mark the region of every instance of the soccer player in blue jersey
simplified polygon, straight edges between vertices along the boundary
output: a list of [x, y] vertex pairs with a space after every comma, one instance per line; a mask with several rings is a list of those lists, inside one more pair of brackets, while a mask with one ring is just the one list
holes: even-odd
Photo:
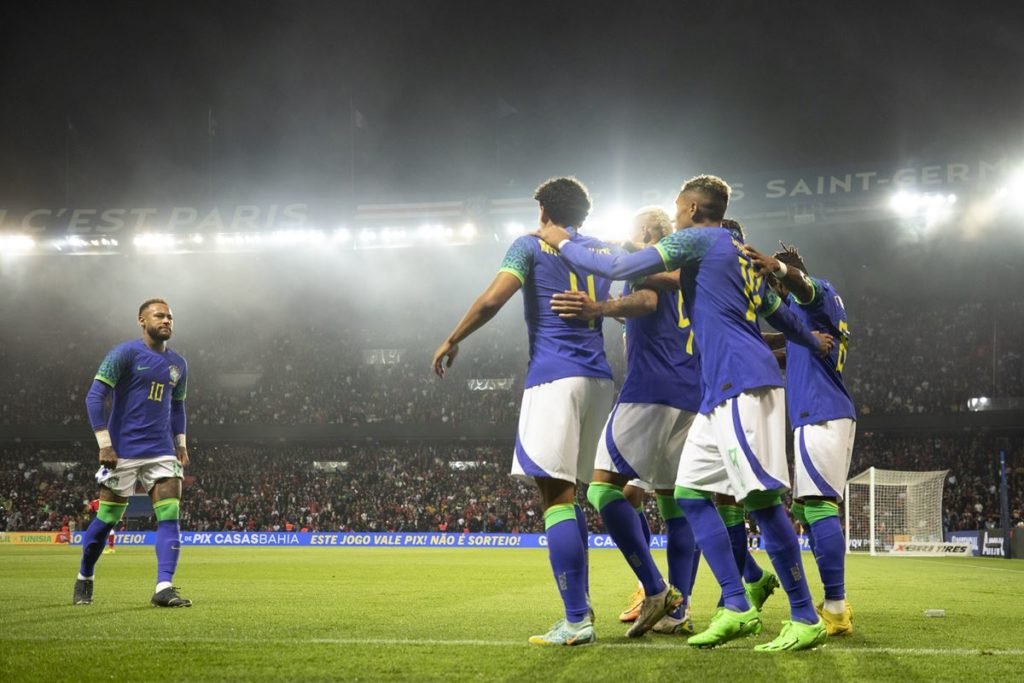
[[[700, 365], [694, 344], [692, 331], [678, 286], [672, 292], [632, 287], [627, 283], [620, 298], [594, 302], [584, 292], [568, 292], [554, 297], [551, 308], [564, 317], [594, 319], [606, 316], [625, 318], [627, 370], [618, 398], [607, 420], [598, 446], [593, 481], [588, 489], [588, 499], [600, 513], [608, 531], [639, 580], [645, 597], [627, 635], [637, 637], [652, 629], [661, 633], [693, 632], [685, 599], [690, 594], [695, 543], [692, 530], [673, 496], [675, 476], [685, 438], [701, 401]], [[626, 484], [636, 479], [651, 483], [657, 494], [659, 509], [667, 527], [667, 553], [670, 584], [666, 584], [650, 553], [650, 535], [624, 491]], [[671, 220], [664, 210], [650, 206], [636, 214], [636, 227], [643, 244], [654, 244], [672, 231]]]
[[[612, 405], [614, 392], [611, 370], [606, 359], [601, 321], [564, 320], [550, 309], [551, 297], [567, 289], [588, 291], [595, 300], [607, 298], [612, 280], [569, 266], [556, 250], [530, 234], [513, 241], [495, 278], [435, 352], [432, 361], [435, 373], [442, 377], [458, 353], [459, 343], [490, 320], [517, 291], [522, 289], [530, 356], [515, 443], [512, 474], [534, 478], [540, 490], [550, 563], [566, 614], [547, 633], [529, 638], [536, 645], [586, 645], [595, 641], [587, 588], [588, 531], [583, 511], [575, 503], [577, 481], [589, 482], [593, 471], [595, 452], [602, 425]], [[544, 182], [534, 194], [540, 206], [540, 225], [555, 227], [583, 249], [611, 255], [613, 247], [578, 232], [591, 207], [588, 190], [575, 178], [560, 177]]]
[[[74, 589], [74, 604], [92, 604], [95, 565], [101, 555], [107, 535], [120, 519], [138, 482], [149, 493], [158, 522], [156, 545], [157, 583], [150, 604], [161, 607], [189, 607], [193, 602], [179, 596], [172, 583], [180, 552], [179, 503], [181, 495], [183, 467], [187, 465], [185, 397], [187, 390], [187, 365], [184, 358], [166, 346], [173, 333], [173, 314], [164, 299], [149, 299], [140, 306], [138, 317], [142, 338], [117, 345], [103, 360], [86, 398], [87, 412], [98, 443], [100, 468], [95, 477], [100, 485], [99, 507], [96, 515], [84, 533], [81, 565]], [[106, 415], [106, 399], [112, 395], [111, 412]]]
[[826, 331], [839, 341], [828, 356], [818, 356], [797, 345], [786, 342], [787, 373], [786, 390], [787, 410], [793, 433], [796, 465], [792, 512], [806, 529], [825, 590], [825, 601], [818, 608], [830, 636], [847, 635], [853, 633], [852, 610], [845, 598], [845, 565], [846, 545], [839, 517], [839, 508], [849, 471], [856, 429], [856, 409], [843, 381], [842, 374], [847, 358], [850, 331], [846, 312], [841, 297], [829, 281], [808, 276], [804, 262], [797, 250], [783, 245], [783, 249], [770, 258], [749, 247], [745, 250], [759, 273], [769, 274], [779, 293], [809, 328]]
[[781, 502], [781, 494], [790, 486], [785, 444], [784, 395], [780, 370], [758, 327], [757, 318], [762, 315], [774, 327], [805, 346], [823, 353], [831, 349], [832, 337], [813, 335], [766, 285], [741, 250], [743, 245], [721, 224], [728, 204], [729, 187], [722, 179], [707, 175], [694, 177], [685, 183], [676, 200], [678, 230], [652, 247], [624, 255], [597, 254], [573, 244], [565, 230], [545, 224], [537, 234], [550, 245], [557, 247], [571, 265], [615, 279], [629, 279], [680, 268], [684, 303], [701, 355], [703, 401], [688, 434], [677, 475], [675, 497], [690, 523], [703, 554], [723, 589], [725, 607], [714, 616], [708, 629], [688, 639], [693, 647], [713, 647], [738, 637], [760, 633], [762, 625], [758, 612], [748, 601], [724, 524], [711, 501], [715, 492], [736, 496], [758, 523], [773, 565], [790, 599], [791, 617], [776, 640], [754, 648], [768, 651], [809, 649], [825, 640], [825, 626], [814, 608], [803, 570], [798, 541]]

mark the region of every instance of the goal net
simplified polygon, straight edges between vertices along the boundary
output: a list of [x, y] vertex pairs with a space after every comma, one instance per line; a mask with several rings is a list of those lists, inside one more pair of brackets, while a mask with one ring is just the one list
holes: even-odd
[[885, 470], [872, 467], [848, 480], [845, 497], [848, 552], [868, 552], [872, 555], [891, 550], [894, 543], [909, 542], [942, 542], [942, 501], [943, 487], [948, 470], [922, 472]]

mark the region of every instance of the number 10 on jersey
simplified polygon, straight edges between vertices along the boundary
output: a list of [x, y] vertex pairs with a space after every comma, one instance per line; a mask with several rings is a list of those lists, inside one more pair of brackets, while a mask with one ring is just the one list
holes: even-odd
[[155, 382], [155, 381], [151, 383], [148, 399], [155, 401], [162, 401], [162, 397], [164, 392], [165, 387], [165, 383]]

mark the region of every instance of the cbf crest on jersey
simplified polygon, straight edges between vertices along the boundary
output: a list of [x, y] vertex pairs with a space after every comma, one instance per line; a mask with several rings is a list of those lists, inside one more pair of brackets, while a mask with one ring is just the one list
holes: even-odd
[[172, 387], [176, 385], [181, 376], [181, 371], [176, 365], [171, 365], [169, 368], [170, 383]]

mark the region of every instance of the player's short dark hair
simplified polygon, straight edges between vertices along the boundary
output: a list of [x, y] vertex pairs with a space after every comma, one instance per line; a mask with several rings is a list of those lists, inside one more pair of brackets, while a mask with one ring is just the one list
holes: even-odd
[[738, 221], [731, 219], [723, 219], [721, 223], [723, 227], [729, 230], [739, 237], [740, 241], [745, 242], [745, 233], [743, 227]]
[[161, 304], [168, 305], [167, 301], [162, 298], [152, 298], [143, 302], [140, 306], [138, 316], [141, 317], [148, 307], [154, 304]]
[[683, 184], [682, 191], [694, 193], [700, 195], [699, 209], [697, 218], [712, 221], [720, 221], [724, 218], [731, 192], [730, 186], [722, 179], [713, 175], [703, 174], [689, 179]]
[[794, 266], [807, 274], [807, 269], [797, 248], [791, 245], [787, 245], [780, 241], [781, 250], [777, 252], [772, 256], [788, 266]]
[[584, 184], [574, 177], [556, 177], [546, 181], [538, 187], [533, 198], [538, 201], [550, 220], [562, 226], [572, 226], [578, 228], [582, 225], [589, 213], [591, 206], [591, 202], [589, 192]]

